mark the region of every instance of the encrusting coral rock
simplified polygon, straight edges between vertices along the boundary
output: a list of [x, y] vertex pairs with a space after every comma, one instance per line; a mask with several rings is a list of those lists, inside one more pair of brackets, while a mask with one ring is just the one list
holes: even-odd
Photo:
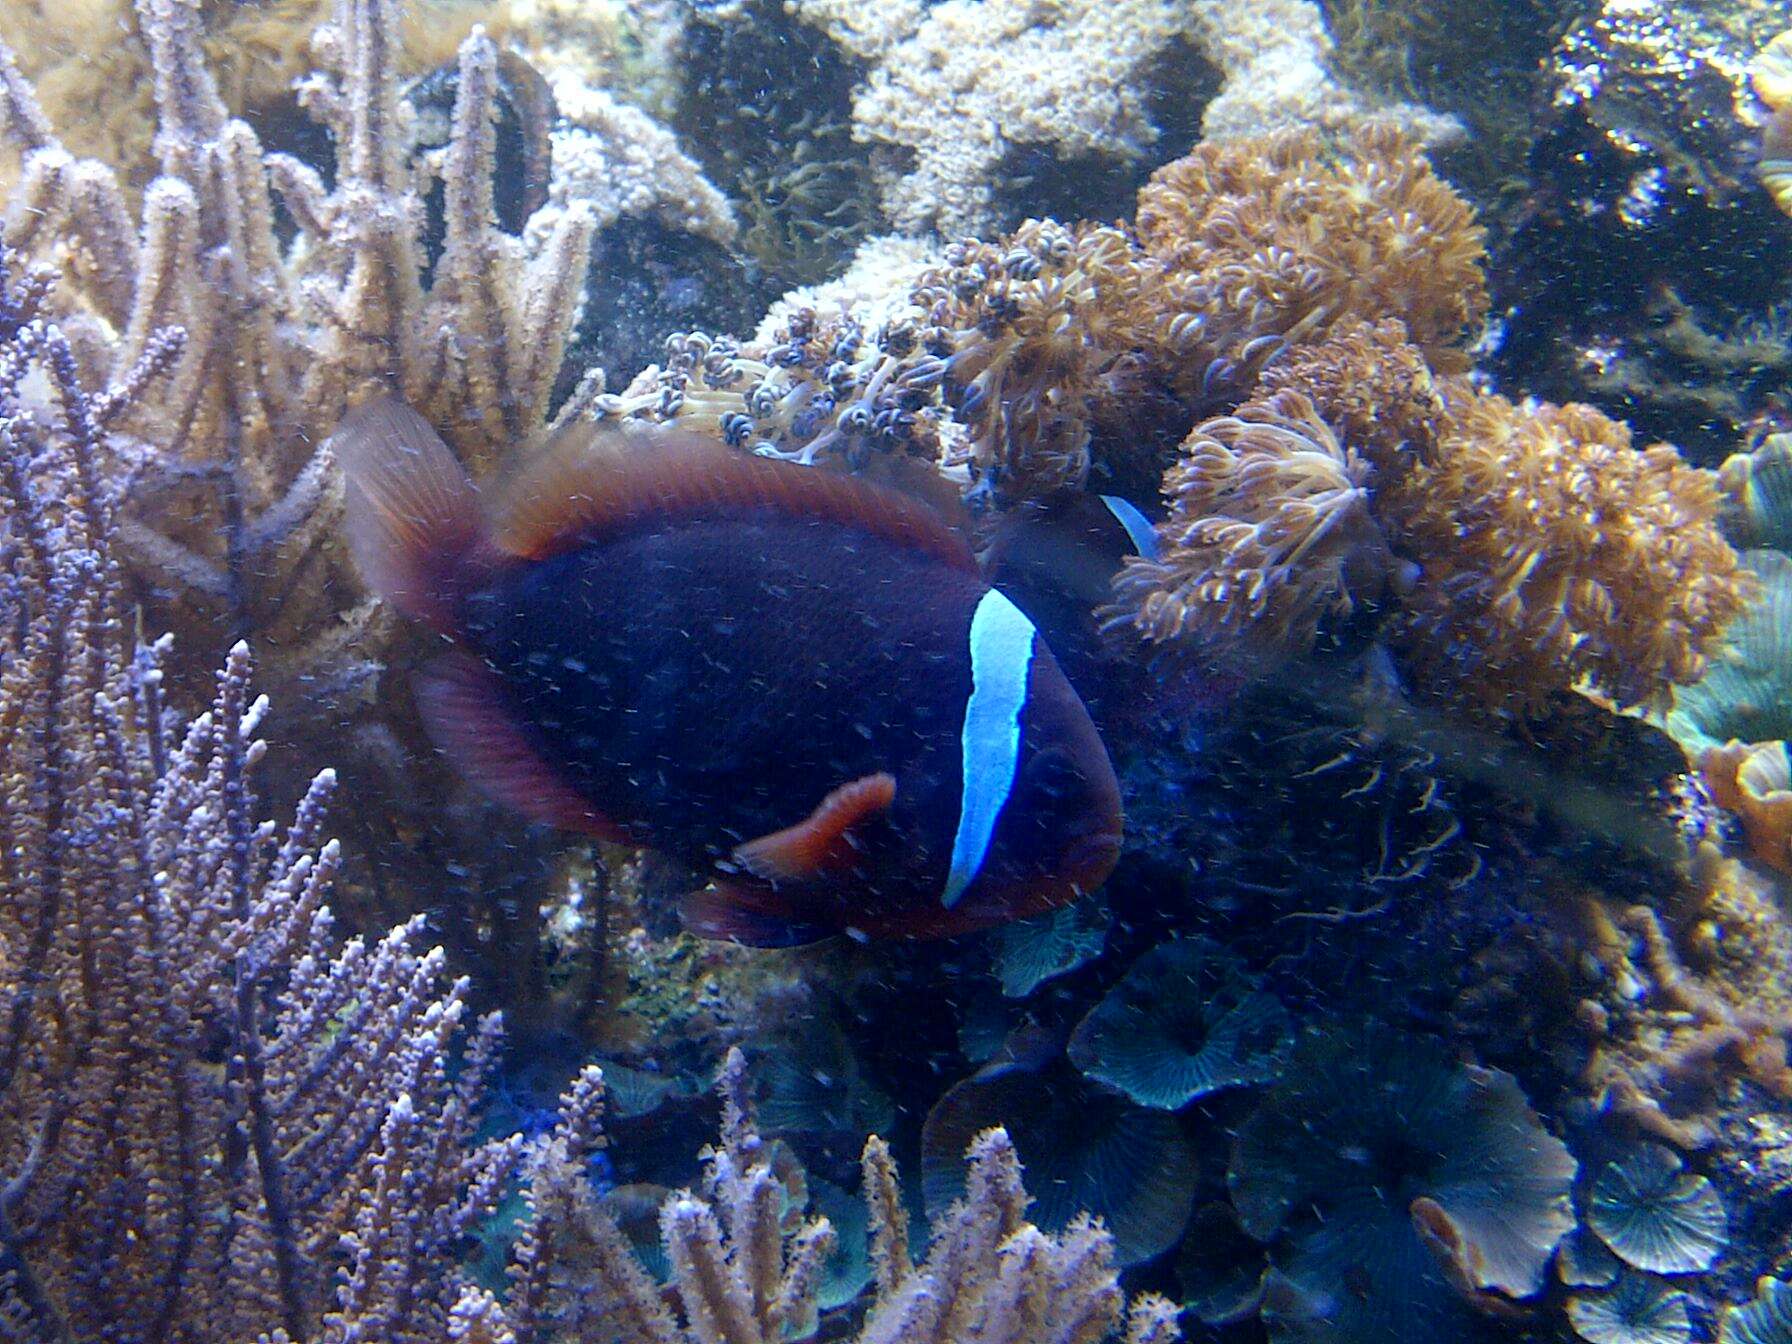
[[878, 20], [868, 23], [862, 5], [829, 0], [790, 0], [798, 16], [815, 23], [855, 55], [875, 61], [870, 76], [854, 97], [854, 138], [911, 151], [913, 164], [886, 171], [885, 210], [900, 231], [914, 233], [931, 227], [948, 236], [976, 233], [993, 223], [996, 169], [1011, 145], [1048, 144], [1065, 153], [1134, 158], [1156, 138], [1144, 104], [1140, 67], [1188, 27], [1189, 17], [1168, 0], [956, 0], [925, 7], [904, 0], [873, 7]]
[[[1137, 159], [1158, 139], [1143, 96], [1145, 67], [1180, 41], [1199, 47], [1226, 82], [1203, 112], [1207, 139], [1250, 137], [1293, 126], [1342, 125], [1364, 114], [1364, 102], [1337, 82], [1326, 60], [1330, 45], [1319, 6], [1309, 0], [1193, 0], [951, 0], [930, 6], [911, 0], [787, 0], [787, 8], [873, 68], [853, 100], [854, 138], [910, 154], [891, 155], [882, 172], [886, 213], [904, 233], [932, 229], [950, 238], [990, 228], [1003, 158], [1021, 146], [1050, 146], [1061, 155]], [[1400, 104], [1380, 111], [1431, 143], [1460, 134], [1459, 125], [1420, 108]]]
[[1647, 906], [1633, 906], [1618, 915], [1618, 926], [1641, 947], [1633, 972], [1644, 995], [1622, 989], [1604, 1005], [1583, 1006], [1583, 1018], [1597, 1041], [1586, 1070], [1588, 1088], [1602, 1106], [1627, 1120], [1641, 1133], [1690, 1152], [1716, 1143], [1723, 1112], [1717, 1098], [1729, 1095], [1737, 1079], [1745, 1079], [1780, 1104], [1792, 1098], [1792, 1008], [1782, 990], [1789, 951], [1775, 894], [1738, 862], [1713, 858], [1707, 865], [1707, 919], [1723, 930], [1728, 956], [1722, 967], [1695, 972], [1683, 961], [1661, 916]]

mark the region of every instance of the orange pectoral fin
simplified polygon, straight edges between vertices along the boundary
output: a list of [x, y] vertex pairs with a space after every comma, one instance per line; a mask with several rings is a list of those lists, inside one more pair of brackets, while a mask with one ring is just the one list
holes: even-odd
[[860, 850], [852, 834], [853, 828], [887, 811], [895, 799], [896, 783], [893, 775], [881, 772], [852, 780], [829, 793], [806, 819], [792, 826], [740, 845], [733, 856], [748, 873], [770, 883], [805, 881], [850, 867]]

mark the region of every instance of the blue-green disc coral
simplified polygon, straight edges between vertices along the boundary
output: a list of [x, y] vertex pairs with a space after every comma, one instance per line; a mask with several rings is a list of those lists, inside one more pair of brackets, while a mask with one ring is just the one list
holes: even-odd
[[0, 1336], [26, 1344], [1173, 1344], [1792, 1344], [1792, 7], [1758, 0], [0, 0]]

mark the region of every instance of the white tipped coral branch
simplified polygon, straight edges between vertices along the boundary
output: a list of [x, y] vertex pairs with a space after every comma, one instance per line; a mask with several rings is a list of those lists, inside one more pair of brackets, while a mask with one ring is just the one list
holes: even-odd
[[[677, 1321], [646, 1278], [619, 1228], [582, 1174], [582, 1153], [560, 1137], [545, 1145], [530, 1167], [529, 1196], [534, 1215], [516, 1250], [507, 1309], [519, 1342], [604, 1338], [620, 1344], [773, 1344], [815, 1332], [820, 1271], [835, 1242], [827, 1219], [794, 1217], [784, 1210], [794, 1188], [779, 1175], [745, 1105], [744, 1059], [736, 1049], [722, 1068], [722, 1142], [709, 1154], [703, 1195], [679, 1191], [662, 1207], [661, 1233], [673, 1270], [670, 1288], [683, 1311]], [[1110, 1236], [1087, 1218], [1052, 1236], [1027, 1222], [1019, 1161], [1005, 1133], [992, 1129], [972, 1145], [966, 1197], [939, 1222], [927, 1258], [918, 1266], [909, 1261], [907, 1223], [887, 1146], [874, 1136], [866, 1146], [862, 1169], [871, 1217], [875, 1287], [856, 1344], [1096, 1344], [1122, 1330], [1127, 1344], [1170, 1344], [1179, 1338], [1174, 1305], [1149, 1295], [1136, 1301], [1125, 1319]], [[584, 1096], [575, 1108], [594, 1118], [601, 1077], [593, 1068], [567, 1097]], [[576, 1131], [564, 1115], [558, 1134]]]

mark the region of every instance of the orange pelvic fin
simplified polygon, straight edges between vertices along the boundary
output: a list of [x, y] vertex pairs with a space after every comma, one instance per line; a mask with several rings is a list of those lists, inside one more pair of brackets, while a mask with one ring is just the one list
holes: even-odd
[[758, 890], [724, 880], [685, 895], [680, 911], [686, 930], [701, 938], [766, 948], [791, 947], [816, 942], [835, 935], [839, 930], [804, 919], [791, 910], [767, 908], [765, 895]]
[[854, 828], [887, 811], [895, 799], [896, 787], [894, 776], [882, 772], [855, 779], [832, 790], [803, 822], [743, 844], [736, 849], [733, 856], [750, 874], [771, 883], [804, 881], [849, 868], [860, 850], [853, 834]]
[[630, 843], [627, 832], [600, 814], [537, 751], [501, 701], [495, 679], [480, 661], [466, 654], [452, 654], [431, 665], [417, 679], [415, 694], [427, 728], [438, 746], [478, 788], [494, 799], [509, 805], [532, 820], [613, 842]]

